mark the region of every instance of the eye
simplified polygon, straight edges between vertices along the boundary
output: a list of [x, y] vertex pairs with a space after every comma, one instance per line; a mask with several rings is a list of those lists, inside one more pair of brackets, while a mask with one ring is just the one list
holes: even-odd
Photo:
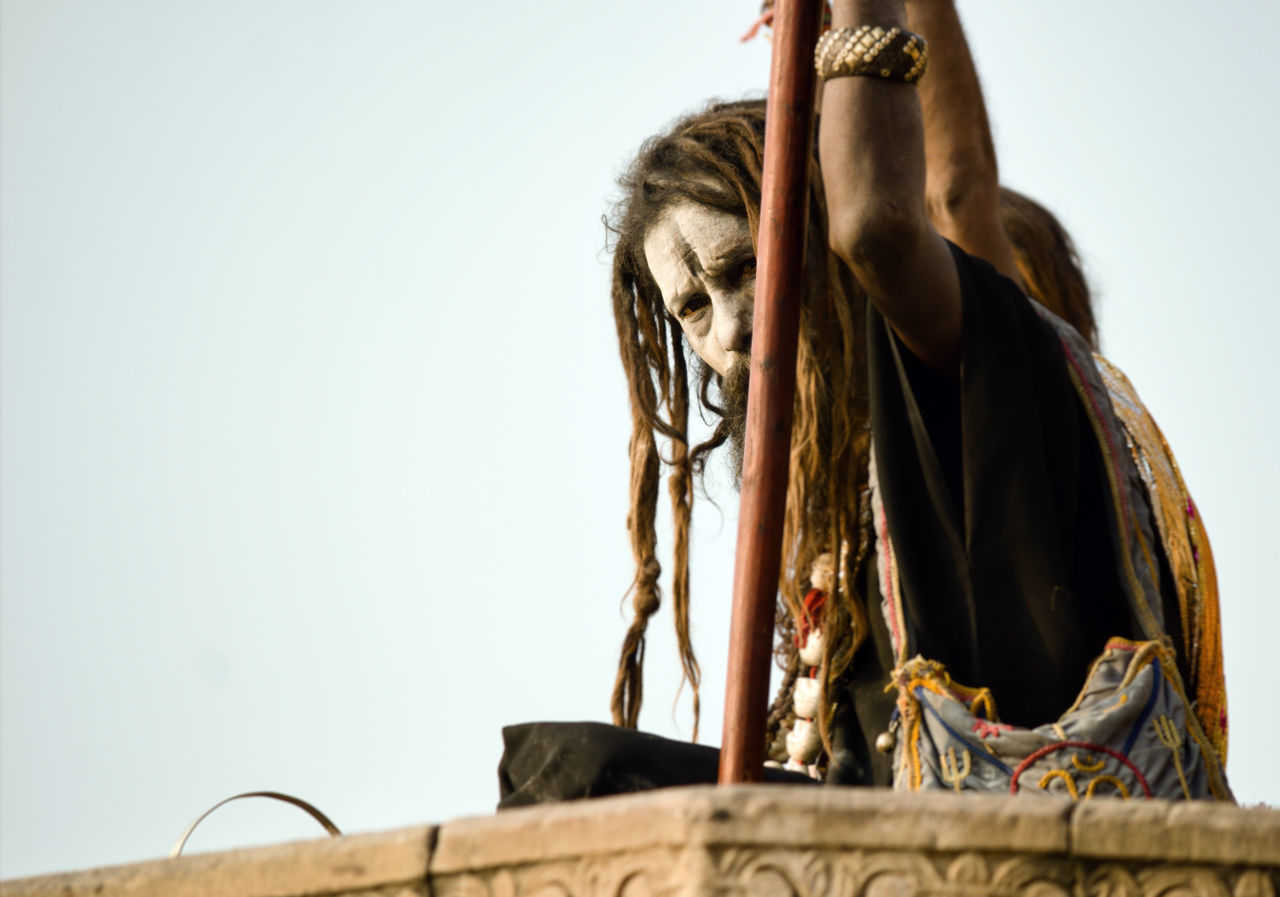
[[735, 286], [740, 286], [754, 279], [756, 275], [756, 260], [754, 256], [745, 260], [738, 265], [730, 272], [731, 278]]
[[689, 320], [697, 316], [702, 310], [710, 305], [710, 298], [705, 294], [693, 294], [682, 307], [678, 314], [679, 318], [683, 320]]

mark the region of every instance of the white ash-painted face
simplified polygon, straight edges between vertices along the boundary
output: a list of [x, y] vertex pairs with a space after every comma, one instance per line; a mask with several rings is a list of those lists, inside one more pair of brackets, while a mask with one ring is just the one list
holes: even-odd
[[747, 218], [684, 200], [668, 207], [646, 233], [644, 247], [648, 267], [661, 292], [666, 309], [678, 320], [694, 352], [721, 376], [727, 374], [738, 357], [749, 355], [755, 287], [755, 254]]

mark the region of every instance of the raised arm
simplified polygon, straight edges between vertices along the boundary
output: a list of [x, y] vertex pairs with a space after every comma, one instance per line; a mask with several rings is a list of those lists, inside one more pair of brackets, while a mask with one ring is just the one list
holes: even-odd
[[939, 233], [973, 255], [983, 258], [1016, 282], [1020, 281], [1011, 245], [1000, 219], [998, 166], [981, 87], [954, 0], [906, 0], [907, 26], [927, 40], [930, 52], [929, 74], [919, 85], [923, 114], [926, 172], [925, 196], [929, 215]]
[[[925, 200], [925, 167], [921, 105], [916, 85], [872, 76], [829, 77], [823, 90], [819, 150], [828, 209], [830, 245], [846, 263], [894, 330], [913, 354], [937, 369], [953, 373], [957, 368], [962, 321], [959, 281], [949, 249], [929, 220]], [[907, 22], [902, 0], [838, 0], [833, 7], [833, 29], [855, 29], [862, 25], [905, 29]], [[875, 60], [886, 65], [900, 65], [900, 51], [889, 49]]]

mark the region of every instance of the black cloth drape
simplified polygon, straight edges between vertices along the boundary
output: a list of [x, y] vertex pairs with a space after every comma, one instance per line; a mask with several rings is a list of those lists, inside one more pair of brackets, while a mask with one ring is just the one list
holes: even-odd
[[[719, 751], [712, 747], [670, 740], [659, 736], [599, 723], [536, 722], [504, 728], [504, 753], [499, 767], [500, 809], [571, 799], [603, 796], [684, 785], [713, 783], [717, 780]], [[776, 769], [765, 769], [767, 783], [817, 784], [805, 775]]]
[[964, 328], [960, 381], [952, 384], [911, 357], [872, 308], [868, 332], [872, 422], [881, 491], [900, 568], [910, 651], [943, 663], [958, 683], [992, 689], [1002, 721], [1030, 727], [1056, 719], [1074, 700], [1090, 663], [1110, 637], [1138, 635], [1117, 577], [1108, 520], [1104, 474], [1092, 429], [1069, 378], [1059, 337], [1016, 287], [988, 264], [952, 247], [962, 285]]

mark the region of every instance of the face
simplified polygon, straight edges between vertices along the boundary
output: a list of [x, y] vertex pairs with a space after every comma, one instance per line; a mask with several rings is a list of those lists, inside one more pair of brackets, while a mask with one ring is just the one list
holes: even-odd
[[744, 367], [749, 359], [755, 284], [755, 255], [747, 218], [684, 200], [667, 208], [645, 234], [644, 249], [648, 267], [662, 294], [665, 307], [680, 324], [694, 352], [717, 373], [726, 377], [735, 366]]

